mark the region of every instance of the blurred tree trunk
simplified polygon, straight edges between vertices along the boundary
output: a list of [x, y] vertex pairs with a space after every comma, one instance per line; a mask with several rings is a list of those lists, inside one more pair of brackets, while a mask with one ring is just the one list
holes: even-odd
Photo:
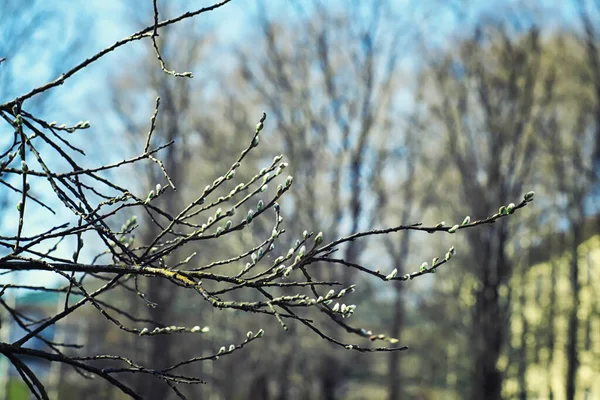
[[[402, 373], [400, 363], [400, 357], [403, 355], [399, 352], [391, 352], [388, 359], [388, 379], [387, 398], [390, 400], [398, 400], [402, 398]], [[403, 295], [402, 286], [403, 282], [394, 282], [394, 293], [392, 321], [390, 328], [390, 335], [396, 339], [401, 340], [401, 334], [403, 326], [404, 314], [404, 306], [402, 296]], [[401, 255], [407, 253], [401, 253], [398, 257], [394, 259], [393, 268], [398, 270], [398, 274], [402, 274], [404, 270], [404, 260], [405, 256]], [[407, 233], [402, 236], [401, 248], [408, 250], [409, 235]]]
[[[404, 150], [406, 154], [403, 160], [397, 160], [398, 171], [400, 170], [403, 162], [406, 172], [406, 177], [402, 185], [398, 188], [403, 193], [396, 195], [388, 193], [383, 186], [379, 195], [380, 203], [378, 208], [382, 210], [382, 217], [386, 219], [386, 223], [395, 222], [395, 215], [400, 212], [399, 224], [409, 224], [415, 209], [415, 183], [419, 160], [418, 155], [421, 149], [420, 144], [416, 137], [417, 128], [415, 122], [408, 128]], [[407, 272], [406, 267], [410, 250], [410, 230], [402, 234], [399, 245], [396, 240], [384, 237], [384, 244], [388, 254], [392, 260], [391, 270], [396, 269], [399, 277]], [[398, 400], [402, 398], [404, 386], [402, 380], [403, 376], [400, 363], [401, 352], [391, 352], [388, 357], [387, 396], [388, 400]], [[404, 282], [394, 282], [394, 296], [392, 306], [392, 322], [390, 328], [390, 335], [402, 342], [402, 332], [405, 314], [403, 301], [404, 289]], [[394, 200], [390, 205], [390, 197], [395, 198], [401, 196], [401, 211], [397, 209], [397, 204]], [[423, 198], [425, 193], [420, 193]], [[385, 210], [391, 205], [391, 209]]]
[[522, 324], [522, 330], [521, 334], [518, 358], [518, 372], [517, 372], [519, 387], [519, 400], [527, 400], [527, 383], [526, 379], [527, 363], [527, 336], [529, 333], [529, 328], [525, 310], [526, 305], [527, 275], [526, 276], [527, 266], [522, 264], [520, 267], [520, 276], [519, 299], [518, 298], [519, 305], [520, 317]]
[[247, 399], [250, 400], [258, 399], [265, 400], [270, 400], [271, 398], [268, 386], [268, 377], [264, 374], [260, 374], [259, 376], [254, 378], [254, 381], [250, 387], [248, 391], [248, 395]]
[[570, 255], [569, 282], [572, 296], [568, 322], [568, 326], [566, 352], [567, 364], [566, 387], [566, 400], [575, 400], [577, 381], [577, 373], [579, 366], [579, 345], [578, 341], [579, 323], [578, 315], [580, 303], [579, 262], [578, 248], [583, 241], [583, 226], [584, 218], [583, 205], [580, 198], [580, 203], [573, 205], [575, 217], [571, 222], [572, 232]]
[[503, 376], [496, 366], [506, 339], [506, 324], [509, 318], [507, 307], [502, 302], [499, 296], [499, 289], [502, 284], [506, 284], [511, 266], [508, 261], [505, 252], [507, 240], [507, 230], [504, 223], [499, 223], [502, 225], [488, 230], [487, 235], [475, 240], [471, 239], [471, 247], [481, 246], [479, 251], [475, 250], [477, 267], [482, 268], [479, 277], [479, 286], [475, 291], [475, 306], [473, 312], [473, 325], [471, 339], [475, 353], [472, 370], [472, 384], [471, 399], [501, 399], [502, 382]]
[[[176, 93], [165, 79], [158, 78], [156, 90], [161, 99], [160, 117], [157, 122], [157, 135], [153, 140], [160, 140], [166, 143], [173, 141], [176, 142], [162, 153], [162, 159], [166, 170], [175, 185], [182, 185], [186, 168], [185, 133], [181, 128], [179, 123], [180, 117], [178, 107], [186, 109], [186, 93], [180, 87]], [[149, 279], [145, 292], [147, 300], [157, 304], [147, 308], [148, 315], [151, 320], [168, 325], [174, 310], [175, 292], [169, 283], [161, 280]], [[164, 368], [173, 364], [173, 346], [176, 335], [158, 335], [147, 341], [148, 346], [145, 350], [147, 355], [147, 365], [151, 365], [157, 369]], [[151, 400], [163, 400], [168, 397], [170, 390], [165, 383], [157, 379], [148, 380], [145, 376], [141, 376], [137, 388], [144, 398]], [[172, 215], [176, 215], [182, 201], [178, 192], [173, 190], [167, 190], [162, 196], [155, 200], [161, 209]], [[142, 236], [145, 244], [150, 243], [161, 231], [160, 227], [153, 221], [161, 221], [157, 215], [145, 215], [142, 222], [144, 229]], [[165, 179], [157, 165], [150, 165], [147, 174], [148, 187], [153, 189], [156, 184], [166, 185]], [[165, 260], [169, 266], [169, 260]]]

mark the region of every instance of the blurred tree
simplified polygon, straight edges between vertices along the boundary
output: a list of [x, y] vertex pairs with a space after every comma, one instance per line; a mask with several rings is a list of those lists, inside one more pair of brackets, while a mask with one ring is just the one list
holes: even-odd
[[[447, 56], [435, 56], [431, 69], [427, 73], [429, 85], [424, 88], [429, 111], [427, 131], [437, 138], [442, 131], [447, 157], [440, 157], [437, 169], [441, 181], [438, 189], [448, 192], [458, 178], [457, 200], [472, 210], [475, 216], [483, 215], [497, 203], [506, 203], [530, 181], [531, 171], [538, 153], [535, 130], [540, 122], [539, 108], [551, 100], [551, 89], [544, 86], [544, 76], [540, 68], [539, 30], [534, 27], [524, 34], [510, 32], [507, 25], [500, 23], [478, 25], [473, 36], [448, 50]], [[505, 294], [513, 271], [513, 261], [506, 255], [511, 235], [517, 227], [502, 222], [476, 234], [467, 236], [472, 254], [467, 263], [468, 273], [476, 279], [472, 287], [474, 299], [470, 324], [469, 350], [471, 359], [470, 378], [470, 399], [501, 399], [503, 374], [498, 368], [498, 361], [508, 338], [507, 326], [510, 320], [510, 308]]]
[[[410, 46], [412, 34], [408, 25], [399, 24], [392, 2], [380, 0], [368, 3], [354, 2], [342, 4], [315, 1], [296, 3], [295, 13], [288, 13], [284, 25], [280, 16], [269, 18], [263, 3], [259, 3], [260, 11], [257, 20], [262, 36], [250, 46], [239, 49], [240, 76], [246, 84], [239, 93], [254, 93], [252, 103], [259, 104], [275, 117], [276, 131], [269, 139], [270, 143], [289, 155], [292, 172], [301, 179], [301, 189], [290, 196], [293, 203], [283, 210], [302, 226], [319, 226], [334, 229], [339, 236], [358, 229], [372, 229], [376, 224], [408, 223], [416, 196], [410, 185], [415, 176], [417, 150], [414, 139], [409, 139], [403, 131], [404, 115], [410, 107], [401, 96], [411, 85], [401, 72], [401, 47]], [[305, 355], [316, 374], [310, 378], [320, 382], [322, 399], [332, 399], [338, 397], [346, 376], [360, 374], [367, 369], [364, 359], [359, 364], [353, 355], [335, 354], [324, 348], [316, 355]], [[398, 248], [396, 238], [386, 241], [383, 249], [375, 250], [365, 242], [354, 241], [344, 248], [342, 258], [351, 263], [363, 261], [382, 263], [378, 256], [371, 261], [370, 252], [384, 252], [392, 264], [389, 268], [401, 274], [408, 252], [409, 235], [404, 235]], [[401, 393], [399, 362], [396, 355], [390, 355], [389, 398], [398, 398]], [[395, 288], [394, 315], [392, 324], [393, 336], [400, 335], [402, 320], [401, 283]], [[333, 279], [343, 282], [355, 281], [355, 273], [351, 270], [324, 270], [318, 274], [320, 279]], [[288, 369], [281, 365], [280, 376], [273, 377], [276, 382], [289, 382]], [[304, 203], [320, 205], [309, 210], [298, 206]], [[402, 209], [396, 206], [398, 195], [403, 197]], [[402, 194], [403, 180], [407, 187]]]

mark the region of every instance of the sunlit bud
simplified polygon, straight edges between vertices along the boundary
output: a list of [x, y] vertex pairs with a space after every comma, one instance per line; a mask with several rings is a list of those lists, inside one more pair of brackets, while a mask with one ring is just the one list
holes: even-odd
[[469, 224], [471, 220], [470, 221], [470, 216], [466, 216], [463, 221], [461, 225], [465, 225]]
[[515, 204], [513, 203], [511, 203], [507, 206], [506, 211], [508, 214], [512, 214], [513, 213], [515, 208]]
[[322, 243], [323, 241], [323, 232], [319, 232], [315, 238], [315, 244], [318, 245]]
[[422, 272], [426, 271], [427, 267], [428, 269], [428, 264], [427, 262], [423, 262], [420, 266], [419, 271]]
[[534, 191], [531, 191], [527, 192], [524, 196], [524, 200], [528, 201], [532, 200], [535, 194]]
[[448, 231], [448, 233], [454, 233], [458, 230], [459, 226], [460, 225], [455, 225], [451, 227]]
[[255, 337], [259, 338], [263, 336], [264, 335], [264, 331], [262, 328], [256, 333]]
[[299, 250], [298, 255], [300, 257], [304, 257], [305, 255], [306, 248], [305, 246], [301, 246]]
[[398, 272], [396, 268], [395, 267], [392, 272], [385, 277], [386, 280], [390, 280], [394, 278], [395, 276], [396, 278], [397, 272]]

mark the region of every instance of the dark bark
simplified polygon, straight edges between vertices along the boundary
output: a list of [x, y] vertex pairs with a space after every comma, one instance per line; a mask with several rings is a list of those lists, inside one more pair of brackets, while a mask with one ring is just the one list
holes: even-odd
[[268, 386], [268, 380], [264, 373], [256, 378], [253, 382], [251, 386], [246, 398], [249, 400], [259, 399], [264, 400], [270, 400], [270, 392]]
[[569, 277], [572, 299], [571, 309], [569, 314], [566, 353], [567, 361], [566, 392], [566, 400], [574, 400], [576, 395], [577, 373], [580, 364], [578, 350], [579, 345], [578, 340], [578, 333], [579, 323], [578, 312], [580, 304], [580, 288], [579, 277], [578, 246], [582, 243], [583, 239], [582, 223], [583, 219], [583, 206], [579, 204], [576, 220], [571, 221], [573, 232], [571, 247], [571, 257]]
[[511, 269], [510, 264], [505, 254], [505, 247], [507, 236], [505, 227], [500, 225], [497, 229], [490, 229], [487, 235], [481, 235], [476, 243], [471, 244], [473, 249], [482, 246], [480, 251], [476, 251], [477, 261], [476, 265], [480, 273], [479, 286], [475, 291], [475, 305], [473, 312], [472, 328], [473, 362], [471, 372], [471, 400], [478, 400], [483, 398], [491, 400], [501, 400], [503, 373], [496, 367], [506, 338], [506, 325], [509, 320], [508, 308], [502, 302], [499, 295], [499, 289], [501, 285], [506, 284]]
[[[185, 166], [185, 138], [179, 124], [177, 104], [184, 109], [186, 105], [186, 92], [180, 88], [178, 93], [164, 81], [156, 88], [163, 100], [162, 117], [158, 133], [163, 135], [166, 142], [178, 140], [167, 151], [163, 159], [165, 167], [175, 185], [182, 184]], [[148, 307], [148, 315], [151, 320], [166, 324], [171, 320], [174, 308], [175, 292], [169, 282], [162, 280], [150, 279], [145, 293], [148, 300], [156, 304], [156, 307]], [[147, 363], [155, 369], [163, 368], [173, 364], [173, 350], [175, 342], [175, 335], [161, 335], [150, 338], [148, 342], [147, 355]], [[149, 379], [146, 375], [138, 384], [138, 389], [144, 398], [150, 400], [163, 400], [169, 397], [170, 387], [160, 379]], [[161, 208], [173, 216], [181, 200], [178, 192], [172, 190], [164, 193], [161, 198], [157, 199]], [[146, 216], [145, 225], [148, 229], [144, 235], [145, 244], [149, 242], [161, 232], [151, 219]], [[154, 168], [148, 175], [151, 185], [163, 181], [163, 175]], [[177, 257], [175, 253], [170, 257]]]
[[522, 331], [520, 341], [518, 360], [518, 370], [519, 394], [519, 400], [527, 400], [527, 385], [526, 381], [527, 361], [527, 336], [529, 328], [527, 319], [525, 314], [526, 300], [525, 291], [526, 293], [526, 266], [522, 265], [521, 268], [521, 275], [520, 273], [521, 284], [519, 296], [519, 304], [520, 316], [522, 323]]
[[323, 361], [322, 367], [320, 373], [320, 389], [322, 396], [322, 400], [336, 400], [336, 392], [338, 391], [341, 381], [341, 376], [339, 367], [335, 359], [331, 357], [326, 357]]
[[[556, 341], [555, 323], [557, 299], [557, 273], [558, 263], [554, 258], [551, 261], [551, 277], [550, 288], [549, 311], [547, 327], [548, 337], [547, 348], [549, 352], [547, 365], [548, 375], [548, 385], [549, 399], [554, 400], [554, 392], [552, 388], [551, 370], [554, 360], [554, 349]], [[558, 239], [558, 249], [557, 254], [562, 254], [564, 250], [564, 236], [560, 235]]]
[[[400, 352], [391, 352], [388, 359], [388, 400], [398, 400], [402, 398], [401, 394], [402, 386], [402, 374], [400, 366]], [[403, 325], [404, 310], [401, 298], [401, 290], [400, 285], [397, 285], [394, 302], [394, 310], [391, 331], [395, 338], [400, 339], [400, 335]]]

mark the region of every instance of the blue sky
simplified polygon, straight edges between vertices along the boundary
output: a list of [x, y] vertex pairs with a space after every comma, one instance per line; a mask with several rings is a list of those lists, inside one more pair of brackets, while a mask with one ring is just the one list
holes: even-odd
[[[62, 17], [56, 22], [44, 25], [46, 30], [35, 32], [42, 42], [44, 37], [62, 37], [55, 34], [67, 31], [67, 37], [77, 35], [84, 44], [68, 63], [72, 65], [137, 30], [142, 26], [131, 23], [133, 9], [146, 14], [137, 16], [140, 21], [152, 22], [150, 1], [144, 1], [145, 7], [140, 11], [140, 1], [75, 0], [71, 1], [62, 0], [54, 3]], [[527, 2], [529, 10], [517, 7], [523, 1], [506, 0], [502, 2], [472, 1], [464, 13], [457, 13], [452, 4], [461, 2], [457, 0], [447, 2], [445, 7], [440, 7], [438, 2], [411, 0], [399, 0], [392, 3], [399, 16], [403, 16], [402, 21], [419, 30], [432, 44], [449, 45], [455, 36], [465, 31], [482, 12], [492, 15], [500, 9], [510, 9], [522, 18], [529, 13], [545, 14], [545, 20], [551, 24], [562, 24], [574, 21], [576, 15], [571, 3], [558, 0]], [[85, 100], [91, 97], [102, 98], [106, 93], [108, 73], [117, 66], [126, 66], [125, 62], [133, 53], [139, 50], [148, 43], [133, 43], [109, 55], [62, 87], [54, 89], [58, 105], [48, 110], [47, 119], [71, 124], [81, 120], [89, 120], [94, 124], [94, 115], [90, 117]], [[216, 32], [222, 46], [244, 45], [251, 36], [253, 18], [268, 4], [268, 16], [284, 21], [297, 11], [291, 0], [274, 0], [251, 1], [235, 0], [221, 9], [196, 17], [195, 23], [210, 32]], [[21, 53], [7, 62], [13, 62], [10, 67], [26, 78], [22, 88], [27, 90], [52, 78], [46, 66], [51, 64], [50, 60], [65, 56], [49, 48], [45, 53], [42, 49], [33, 54]], [[183, 1], [178, 4], [187, 9], [210, 5], [213, 1]], [[13, 232], [16, 226], [16, 219], [14, 214], [5, 216], [3, 229]], [[49, 223], [46, 217], [31, 215], [39, 224], [32, 226], [31, 230], [39, 230]], [[333, 7], [342, 7], [347, 0], [332, 0]], [[173, 16], [175, 10], [164, 10], [163, 18]], [[57, 41], [48, 40], [47, 47], [62, 45]], [[159, 7], [166, 5], [166, 1], [159, 1]], [[5, 132], [6, 127], [0, 127], [0, 135]], [[215, 62], [224, 62], [219, 57], [215, 57]], [[47, 279], [39, 274], [34, 279]], [[0, 103], [10, 98], [1, 97]], [[6, 64], [0, 68], [9, 68]]]

